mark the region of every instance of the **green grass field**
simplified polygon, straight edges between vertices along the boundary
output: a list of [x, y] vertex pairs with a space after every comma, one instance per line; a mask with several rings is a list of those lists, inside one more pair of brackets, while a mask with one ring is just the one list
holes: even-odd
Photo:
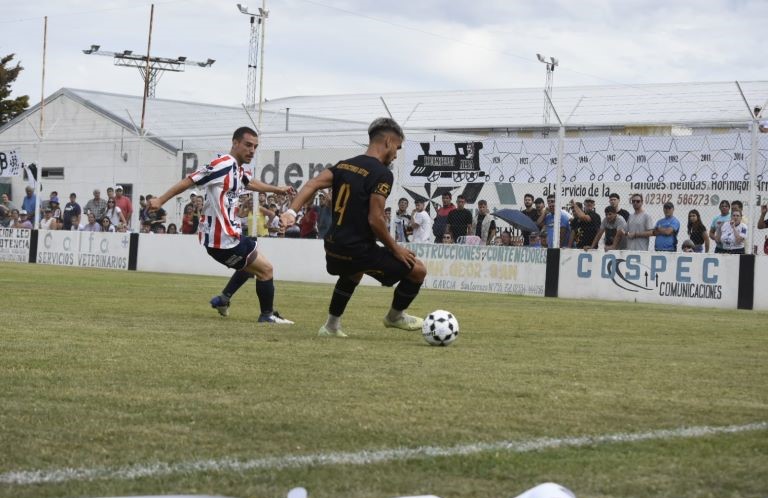
[[[450, 348], [429, 347], [418, 334], [384, 329], [380, 322], [391, 301], [391, 289], [359, 287], [344, 318], [347, 340], [315, 337], [326, 315], [331, 286], [277, 282], [277, 309], [298, 323], [291, 327], [257, 326], [258, 304], [250, 282], [234, 299], [229, 319], [222, 319], [206, 303], [225, 284], [222, 278], [73, 269], [38, 265], [0, 264], [0, 286], [3, 298], [0, 332], [0, 497], [111, 496], [134, 494], [215, 494], [239, 497], [281, 497], [293, 486], [305, 486], [313, 497], [388, 497], [431, 493], [443, 497], [512, 497], [541, 482], [554, 481], [569, 487], [580, 497], [765, 497], [768, 487], [768, 313], [429, 291], [422, 292], [411, 309], [420, 315], [441, 307], [457, 314], [461, 335]], [[686, 435], [679, 428], [740, 426], [762, 424], [741, 432]], [[430, 446], [443, 449], [438, 456], [414, 449]], [[580, 436], [596, 437], [591, 443], [572, 443]], [[645, 440], [630, 440], [637, 433], [652, 433]]]

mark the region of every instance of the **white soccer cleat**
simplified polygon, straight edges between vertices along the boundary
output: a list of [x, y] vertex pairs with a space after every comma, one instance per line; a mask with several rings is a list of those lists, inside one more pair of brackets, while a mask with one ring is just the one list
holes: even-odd
[[424, 319], [403, 313], [401, 317], [395, 321], [391, 321], [385, 316], [383, 320], [384, 326], [388, 328], [396, 328], [409, 331], [422, 330], [423, 320]]
[[282, 324], [289, 325], [294, 324], [294, 322], [284, 318], [280, 316], [277, 311], [273, 311], [271, 315], [261, 315], [258, 320], [259, 323], [263, 323]]

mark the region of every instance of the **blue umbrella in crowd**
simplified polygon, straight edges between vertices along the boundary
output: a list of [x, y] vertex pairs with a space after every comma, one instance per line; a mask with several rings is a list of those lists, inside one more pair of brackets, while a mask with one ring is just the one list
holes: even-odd
[[500, 209], [490, 214], [508, 223], [518, 229], [525, 232], [537, 232], [540, 230], [534, 221], [533, 221], [525, 214], [519, 210], [513, 209]]

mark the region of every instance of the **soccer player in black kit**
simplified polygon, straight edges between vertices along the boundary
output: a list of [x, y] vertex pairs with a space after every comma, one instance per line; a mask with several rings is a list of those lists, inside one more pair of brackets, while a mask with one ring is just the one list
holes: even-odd
[[[332, 224], [324, 239], [328, 273], [338, 277], [329, 308], [329, 317], [317, 334], [321, 336], [347, 337], [341, 329], [341, 317], [354, 291], [365, 273], [388, 287], [399, 282], [394, 292], [391, 308], [383, 320], [384, 326], [408, 330], [420, 330], [423, 319], [403, 313], [417, 295], [426, 276], [426, 266], [410, 250], [398, 244], [391, 235], [385, 220], [385, 202], [391, 191], [394, 176], [389, 168], [404, 140], [404, 134], [400, 126], [391, 118], [378, 118], [368, 127], [369, 145], [365, 154], [343, 161], [323, 171], [304, 185], [292, 201], [291, 208], [281, 215], [281, 221], [287, 227], [295, 223], [296, 213], [318, 190], [332, 187]], [[385, 247], [377, 244], [378, 239]]]

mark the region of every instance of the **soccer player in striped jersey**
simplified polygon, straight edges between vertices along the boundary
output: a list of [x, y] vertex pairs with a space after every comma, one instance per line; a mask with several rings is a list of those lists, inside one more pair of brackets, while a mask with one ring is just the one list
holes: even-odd
[[211, 299], [210, 304], [223, 316], [227, 316], [231, 298], [252, 276], [256, 278], [256, 293], [259, 300], [261, 312], [258, 321], [279, 324], [293, 324], [293, 322], [282, 317], [273, 308], [274, 295], [273, 266], [257, 248], [256, 240], [243, 236], [237, 211], [239, 196], [245, 190], [276, 193], [293, 194], [294, 190], [289, 186], [278, 187], [251, 178], [250, 169], [243, 167], [251, 162], [259, 143], [258, 133], [247, 127], [241, 127], [234, 131], [230, 153], [217, 158], [172, 186], [164, 194], [149, 201], [149, 209], [158, 209], [170, 199], [194, 186], [204, 191], [204, 215], [199, 222], [198, 234], [209, 255], [222, 264], [236, 271], [220, 294]]
[[[319, 336], [347, 337], [341, 329], [341, 317], [354, 291], [365, 273], [388, 287], [397, 283], [390, 310], [383, 320], [384, 326], [408, 330], [421, 330], [423, 319], [404, 313], [416, 296], [426, 276], [426, 266], [408, 248], [399, 245], [390, 234], [385, 219], [385, 202], [392, 189], [393, 175], [389, 168], [404, 140], [404, 134], [400, 126], [391, 118], [378, 118], [369, 125], [369, 146], [365, 154], [343, 161], [325, 170], [307, 182], [292, 201], [291, 208], [280, 216], [284, 226], [290, 226], [295, 222], [296, 212], [317, 190], [332, 187], [332, 224], [324, 239], [328, 273], [338, 277], [329, 308], [328, 320], [318, 331]], [[378, 239], [385, 247], [377, 244]]]

